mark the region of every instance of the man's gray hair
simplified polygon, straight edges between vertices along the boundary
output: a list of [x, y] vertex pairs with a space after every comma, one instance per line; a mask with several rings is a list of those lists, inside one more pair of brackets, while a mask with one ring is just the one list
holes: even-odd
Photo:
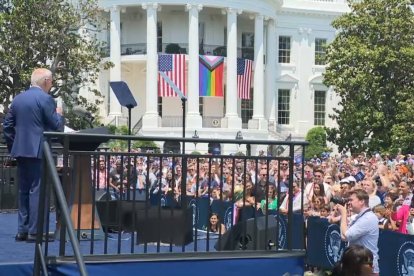
[[45, 68], [39, 68], [34, 70], [31, 76], [31, 85], [35, 85], [37, 86], [42, 85], [42, 81], [46, 80], [44, 79], [52, 78], [52, 72], [49, 70]]

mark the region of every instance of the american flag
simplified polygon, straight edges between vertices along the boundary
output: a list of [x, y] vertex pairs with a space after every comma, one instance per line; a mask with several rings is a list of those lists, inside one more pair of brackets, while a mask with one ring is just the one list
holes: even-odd
[[252, 60], [238, 58], [237, 61], [237, 83], [238, 97], [241, 99], [250, 99], [251, 80], [252, 78]]
[[[185, 56], [187, 55], [181, 54], [160, 54], [158, 57], [158, 70], [165, 73], [185, 95], [186, 95], [186, 89], [185, 85], [186, 81], [185, 74], [186, 69]], [[158, 95], [162, 97], [174, 97], [178, 96], [174, 91], [170, 85], [158, 73]]]

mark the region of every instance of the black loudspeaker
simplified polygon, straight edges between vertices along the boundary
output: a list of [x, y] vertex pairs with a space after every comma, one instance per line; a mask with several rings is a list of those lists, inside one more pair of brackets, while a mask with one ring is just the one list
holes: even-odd
[[106, 230], [111, 229], [115, 230], [132, 231], [134, 230], [133, 223], [133, 214], [139, 210], [144, 210], [146, 207], [145, 201], [139, 201], [117, 200], [113, 199], [110, 195], [106, 194], [102, 194], [96, 197], [96, 206], [101, 223], [105, 231]]
[[[268, 215], [249, 219], [238, 223], [225, 233], [215, 244], [215, 249], [219, 251], [224, 251], [228, 250], [232, 251], [237, 250], [265, 250], [269, 249], [276, 244], [277, 240], [276, 231], [277, 223], [276, 218], [272, 215]], [[266, 228], [266, 217], [267, 219], [267, 231]]]
[[185, 245], [193, 241], [193, 236], [192, 225], [193, 221], [192, 208], [182, 209], [175, 209], [171, 210], [171, 208], [158, 209], [158, 207], [154, 207], [146, 212], [145, 210], [141, 210], [136, 213], [136, 219], [137, 243], [142, 243], [155, 242], [159, 241], [163, 243], [178, 245]]
[[96, 201], [96, 205], [100, 220], [104, 230], [112, 229], [117, 231], [121, 230], [131, 232], [137, 232], [137, 243], [159, 242], [166, 243], [171, 243], [177, 245], [185, 245], [193, 241], [192, 222], [193, 224], [192, 208], [188, 208], [184, 210], [180, 209], [172, 209], [169, 207], [159, 209], [155, 206], [151, 207], [150, 202], [141, 201], [115, 200], [107, 200], [104, 195]]

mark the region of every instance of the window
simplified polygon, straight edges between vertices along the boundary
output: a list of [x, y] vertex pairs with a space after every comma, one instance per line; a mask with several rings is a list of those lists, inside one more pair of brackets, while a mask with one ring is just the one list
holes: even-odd
[[325, 125], [325, 109], [326, 95], [326, 91], [317, 91], [319, 90], [315, 91], [314, 104], [314, 125]]
[[278, 92], [278, 124], [287, 125], [290, 123], [290, 90], [288, 89], [279, 89]]
[[279, 63], [290, 63], [291, 45], [291, 38], [287, 36], [279, 36]]
[[252, 95], [251, 98], [252, 99], [241, 99], [241, 114], [242, 124], [242, 128], [248, 128], [248, 122], [251, 118], [252, 120], [253, 112], [253, 97], [254, 97], [253, 93], [253, 89], [251, 89], [250, 94]]
[[162, 42], [162, 22], [157, 22], [157, 48], [158, 52], [162, 52], [163, 47]]
[[315, 40], [315, 65], [325, 65], [326, 61], [326, 51], [327, 39], [317, 38]]
[[254, 33], [243, 32], [242, 35], [242, 58], [254, 60]]
[[161, 118], [162, 116], [162, 97], [158, 97], [158, 106], [157, 104], [158, 114]]

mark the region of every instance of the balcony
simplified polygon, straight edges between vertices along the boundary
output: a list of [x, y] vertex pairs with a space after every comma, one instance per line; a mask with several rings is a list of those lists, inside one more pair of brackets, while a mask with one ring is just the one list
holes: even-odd
[[121, 44], [121, 55], [139, 55], [146, 54], [146, 43], [138, 43], [134, 44]]
[[[188, 43], [161, 43], [158, 49], [160, 53], [175, 54], [188, 54]], [[207, 55], [222, 56], [227, 57], [227, 47], [223, 45], [203, 44], [199, 44], [199, 55]], [[145, 55], [147, 52], [146, 43], [136, 43], [132, 44], [121, 44], [121, 56], [136, 55]], [[239, 58], [254, 59], [254, 47], [237, 47], [237, 55]], [[105, 58], [110, 56], [110, 45], [101, 48]]]

